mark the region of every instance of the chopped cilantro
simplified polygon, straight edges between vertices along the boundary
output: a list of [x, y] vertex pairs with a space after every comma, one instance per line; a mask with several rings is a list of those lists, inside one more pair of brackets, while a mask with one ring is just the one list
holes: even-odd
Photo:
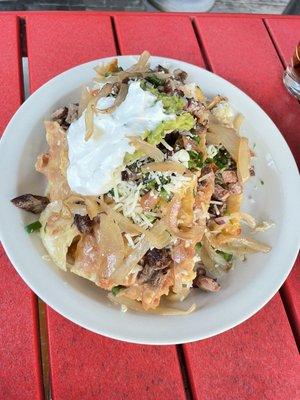
[[190, 158], [188, 165], [190, 169], [201, 169], [203, 165], [203, 157], [202, 153], [198, 153], [197, 151], [191, 150], [189, 151], [188, 151]]
[[224, 252], [219, 250], [217, 250], [217, 253], [221, 255], [225, 260], [225, 261], [230, 262], [231, 262], [231, 261], [233, 257], [233, 255], [229, 253]]
[[26, 226], [25, 227], [25, 231], [26, 229], [27, 233], [32, 233], [36, 231], [39, 231], [42, 226], [40, 222], [38, 221], [36, 221]]
[[113, 287], [111, 291], [114, 296], [116, 296], [120, 291], [121, 290], [125, 288], [125, 286], [119, 285], [114, 287]]

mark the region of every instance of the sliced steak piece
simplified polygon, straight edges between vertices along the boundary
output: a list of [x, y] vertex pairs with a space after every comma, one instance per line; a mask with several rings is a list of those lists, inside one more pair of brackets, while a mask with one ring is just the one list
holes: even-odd
[[11, 201], [16, 207], [20, 208], [32, 213], [37, 214], [41, 213], [46, 207], [49, 203], [49, 199], [47, 197], [30, 194], [25, 194], [12, 199]]
[[237, 182], [238, 183], [230, 183], [228, 186], [229, 192], [230, 190], [230, 194], [241, 194], [242, 192], [242, 188], [241, 184]]
[[181, 81], [183, 83], [186, 81], [188, 74], [184, 71], [180, 69], [175, 69], [173, 72], [174, 78], [177, 80]]
[[210, 292], [217, 292], [220, 290], [220, 286], [218, 282], [212, 278], [211, 278], [204, 276], [198, 275], [193, 282], [193, 285], [205, 291]]
[[137, 278], [138, 278], [139, 283], [148, 283], [154, 286], [158, 285], [162, 277], [168, 270], [173, 262], [170, 250], [164, 248], [162, 249], [153, 248], [146, 253], [141, 262], [143, 268], [138, 274]]
[[54, 121], [58, 122], [63, 129], [67, 130], [72, 122], [76, 120], [78, 117], [78, 112], [79, 104], [77, 103], [72, 103], [65, 107], [62, 107], [55, 111], [51, 116], [52, 121]]
[[197, 101], [193, 99], [188, 99], [187, 104], [185, 107], [185, 110], [190, 113], [194, 116], [198, 118], [201, 118], [205, 110], [205, 106], [200, 102]]
[[75, 214], [74, 217], [74, 223], [79, 231], [84, 234], [91, 234], [93, 229], [94, 221], [90, 219], [88, 215], [81, 216], [80, 214]]
[[224, 182], [225, 184], [236, 183], [238, 180], [237, 173], [235, 171], [227, 170], [228, 171], [223, 171], [221, 174]]
[[213, 195], [216, 200], [224, 202], [229, 196], [230, 195], [230, 191], [224, 188], [218, 184], [216, 184], [214, 189], [214, 193]]

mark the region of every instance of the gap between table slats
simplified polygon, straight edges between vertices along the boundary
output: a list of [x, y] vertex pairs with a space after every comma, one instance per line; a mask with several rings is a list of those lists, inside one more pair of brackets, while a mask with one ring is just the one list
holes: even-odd
[[[266, 18], [264, 21], [266, 28], [275, 47], [284, 68], [288, 65], [296, 46], [299, 41], [300, 23], [300, 19], [288, 21], [277, 18], [270, 19]], [[291, 326], [299, 349], [300, 349], [300, 256], [298, 256], [293, 269], [290, 275], [282, 287], [280, 291]], [[298, 147], [297, 151], [294, 155], [299, 165], [300, 161], [300, 150], [299, 145], [300, 141], [298, 136]]]
[[[103, 399], [113, 399], [117, 392], [120, 398], [136, 399], [141, 398], [153, 399], [157, 396], [164, 399], [185, 398], [175, 345], [165, 347], [132, 345], [111, 340], [92, 333], [71, 323], [47, 307], [47, 314], [51, 371], [51, 383], [53, 400], [64, 399], [92, 399], [99, 395]], [[61, 15], [41, 15], [26, 18], [27, 26], [28, 52], [31, 90], [35, 90], [45, 81], [63, 70], [88, 60], [112, 55], [116, 52], [109, 17], [97, 15], [88, 16], [88, 21], [80, 15], [73, 16]], [[54, 43], [55, 45], [51, 53], [41, 60], [40, 56]], [[87, 50], [85, 46], [86, 42], [90, 44]], [[58, 29], [63, 26], [64, 30]]]
[[[37, 301], [36, 297], [18, 275], [9, 261], [2, 246], [0, 246], [0, 263], [1, 267], [0, 282], [1, 295], [0, 312], [0, 351], [1, 355], [0, 386], [1, 399], [20, 399], [37, 400], [42, 398], [42, 385], [39, 355], [37, 313]], [[22, 76], [19, 29], [19, 20], [16, 16], [1, 14], [0, 19], [0, 107], [1, 111], [0, 120], [0, 132], [2, 132], [12, 116], [23, 100]]]
[[[289, 324], [279, 295], [277, 293], [272, 300], [260, 311], [256, 315], [237, 327], [225, 333], [204, 341], [184, 345], [188, 368], [191, 379], [194, 397], [198, 399], [213, 399], [226, 397], [228, 399], [245, 398], [249, 399], [262, 398], [274, 398], [278, 400], [287, 398], [297, 400], [297, 378], [298, 354]], [[286, 96], [277, 79], [281, 69], [278, 60], [260, 19], [233, 19], [229, 17], [221, 20], [217, 17], [207, 19], [199, 17], [195, 19], [195, 25], [200, 47], [208, 66], [214, 71], [232, 82], [247, 92], [266, 109], [287, 136], [289, 125], [281, 122], [274, 109], [265, 101], [272, 89]], [[287, 111], [297, 110], [291, 100], [285, 107]], [[279, 111], [281, 104], [277, 102], [276, 107]], [[222, 36], [222, 47], [218, 40]], [[259, 64], [261, 68], [257, 69], [255, 64]], [[252, 42], [257, 44], [251, 47]], [[253, 86], [253, 77], [255, 81]]]

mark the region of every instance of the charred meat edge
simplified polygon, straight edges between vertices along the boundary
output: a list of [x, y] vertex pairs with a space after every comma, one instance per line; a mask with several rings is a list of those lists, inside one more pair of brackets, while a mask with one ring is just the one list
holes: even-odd
[[30, 194], [25, 194], [20, 196], [19, 196], [11, 200], [12, 203], [17, 207], [32, 213], [37, 214], [41, 213], [46, 207], [49, 203], [49, 199], [47, 197], [43, 196], [36, 195]]

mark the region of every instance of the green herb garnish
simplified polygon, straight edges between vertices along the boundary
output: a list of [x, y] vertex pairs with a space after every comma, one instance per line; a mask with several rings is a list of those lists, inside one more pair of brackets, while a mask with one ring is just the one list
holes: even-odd
[[264, 185], [264, 181], [260, 179], [261, 186], [262, 185]]
[[162, 188], [160, 192], [160, 196], [163, 200], [168, 201], [170, 200], [170, 196], [168, 192], [163, 188]]
[[213, 157], [213, 161], [217, 166], [219, 169], [223, 169], [229, 166], [231, 162], [230, 156], [228, 152], [224, 149], [220, 149], [217, 154]]
[[202, 247], [202, 243], [201, 242], [197, 242], [199, 243], [196, 243], [195, 248], [196, 253], [199, 253]]
[[125, 286], [119, 285], [114, 287], [113, 287], [111, 291], [114, 296], [116, 296], [120, 291], [121, 290], [125, 288]]
[[41, 221], [36, 221], [26, 226], [25, 227], [25, 231], [26, 229], [27, 233], [32, 233], [36, 231], [39, 231], [42, 226], [40, 222]]
[[200, 142], [200, 137], [197, 135], [191, 135], [192, 140], [194, 140], [199, 146]]
[[164, 84], [164, 81], [157, 77], [158, 76], [152, 75], [150, 75], [145, 78], [145, 79], [154, 86], [156, 87], [161, 86], [165, 85]]
[[217, 253], [221, 255], [225, 260], [225, 261], [230, 262], [232, 261], [233, 255], [229, 253], [224, 252], [219, 250], [217, 250]]
[[190, 158], [188, 165], [190, 169], [201, 169], [203, 166], [203, 157], [202, 153], [198, 153], [197, 151], [191, 150], [189, 151], [188, 151]]
[[145, 189], [150, 190], [155, 189], [157, 184], [155, 179], [152, 179], [145, 183]]

